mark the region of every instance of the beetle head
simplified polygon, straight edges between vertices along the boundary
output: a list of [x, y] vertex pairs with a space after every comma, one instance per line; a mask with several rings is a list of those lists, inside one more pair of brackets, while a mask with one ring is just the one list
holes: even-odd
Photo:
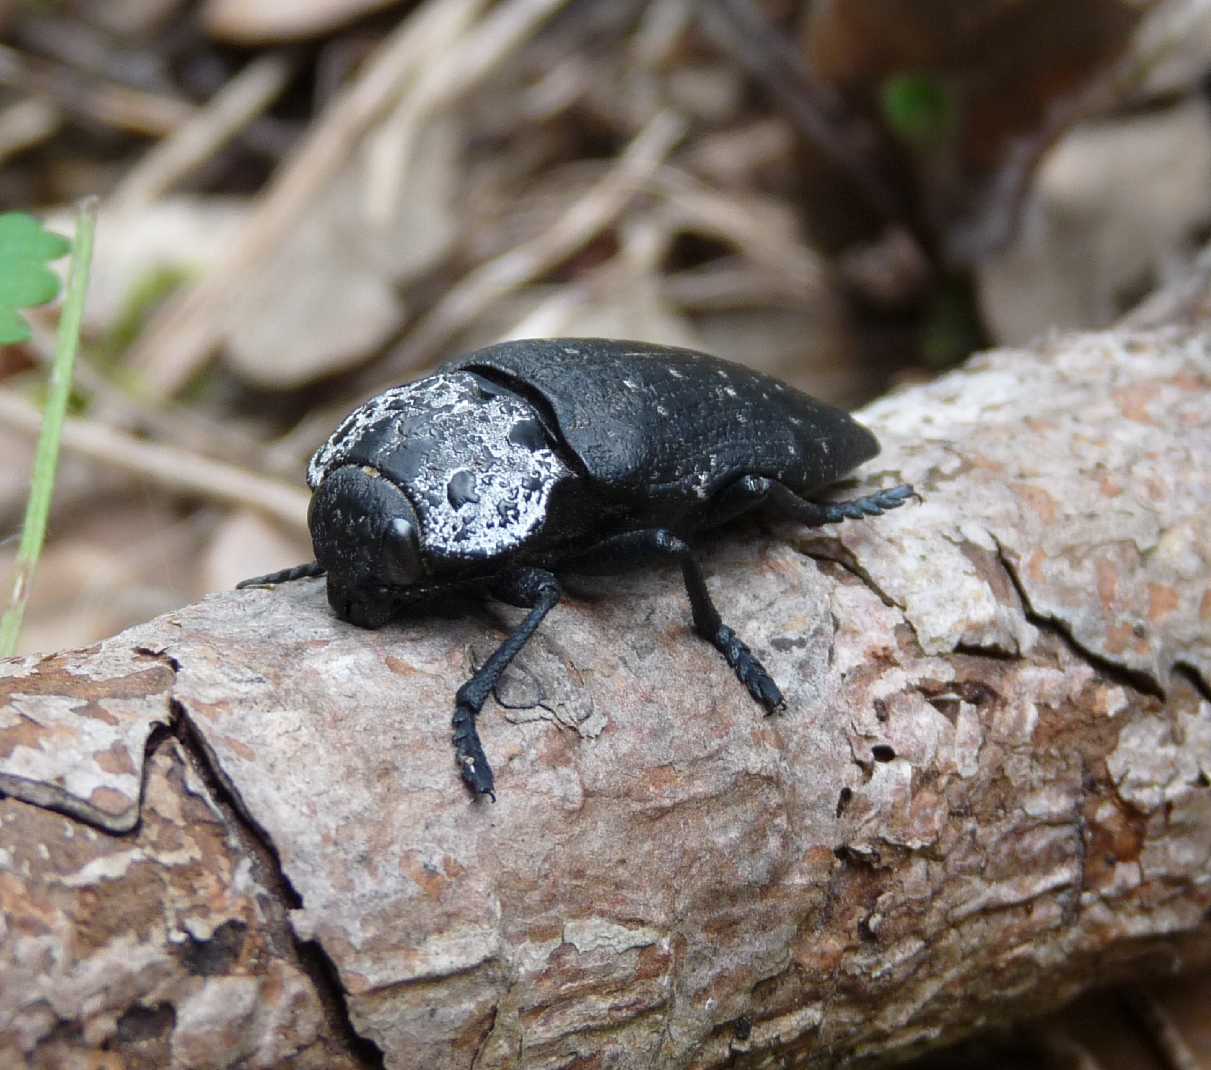
[[409, 599], [406, 592], [425, 577], [427, 569], [421, 548], [419, 519], [406, 495], [376, 470], [365, 466], [345, 465], [329, 473], [315, 491], [309, 509], [309, 525], [317, 562], [326, 570], [329, 602], [338, 616], [362, 627], [377, 627], [387, 622]]

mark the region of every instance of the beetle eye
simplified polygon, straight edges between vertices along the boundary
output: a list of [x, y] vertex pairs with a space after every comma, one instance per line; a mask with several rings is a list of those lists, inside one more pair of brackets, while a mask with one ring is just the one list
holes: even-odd
[[384, 577], [393, 585], [403, 587], [409, 586], [418, 580], [423, 572], [417, 529], [413, 522], [403, 517], [395, 517], [384, 532], [382, 561]]

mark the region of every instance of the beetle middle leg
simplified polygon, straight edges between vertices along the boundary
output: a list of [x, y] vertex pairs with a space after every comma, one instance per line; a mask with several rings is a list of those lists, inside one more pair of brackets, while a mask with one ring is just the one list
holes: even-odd
[[560, 600], [562, 592], [557, 578], [551, 572], [534, 568], [525, 568], [508, 573], [494, 581], [491, 587], [493, 596], [506, 603], [530, 609], [530, 613], [517, 628], [458, 690], [452, 724], [456, 758], [463, 780], [475, 793], [488, 795], [495, 801], [493, 772], [483, 750], [476, 726], [476, 718], [505, 669], [525, 645], [543, 619]]
[[760, 661], [722, 620], [710, 597], [703, 574], [688, 543], [667, 529], [644, 529], [616, 535], [605, 540], [574, 559], [562, 563], [568, 571], [601, 574], [623, 571], [653, 559], [674, 558], [680, 562], [692, 612], [695, 632], [719, 650], [753, 697], [770, 712], [783, 708], [785, 704], [780, 690]]

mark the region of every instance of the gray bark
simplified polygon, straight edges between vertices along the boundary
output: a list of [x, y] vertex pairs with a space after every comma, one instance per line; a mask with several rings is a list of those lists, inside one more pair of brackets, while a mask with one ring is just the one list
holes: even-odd
[[497, 767], [498, 805], [470, 800], [460, 785], [448, 737], [453, 692], [517, 617], [495, 607], [362, 632], [332, 618], [320, 581], [218, 595], [81, 651], [6, 661], [0, 680], [0, 970], [0, 1064], [59, 1066], [105, 1048], [126, 1065], [357, 1067], [489, 1068], [822, 1067], [865, 1055], [898, 1057], [993, 1023], [1052, 1008], [1091, 985], [1188, 968], [1211, 958], [1211, 344], [1198, 322], [1205, 285], [1135, 326], [983, 355], [942, 380], [888, 397], [863, 412], [885, 450], [861, 475], [861, 490], [909, 480], [923, 498], [885, 517], [815, 532], [771, 521], [744, 524], [703, 548], [709, 581], [725, 619], [759, 653], [788, 696], [786, 714], [764, 718], [715, 652], [693, 636], [677, 569], [659, 569], [592, 584], [602, 597], [571, 596], [553, 612], [480, 718], [484, 742]]

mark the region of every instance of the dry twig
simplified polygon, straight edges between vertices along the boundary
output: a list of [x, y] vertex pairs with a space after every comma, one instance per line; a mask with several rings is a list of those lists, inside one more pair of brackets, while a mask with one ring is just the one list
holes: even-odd
[[636, 194], [643, 190], [686, 131], [685, 121], [673, 111], [658, 112], [610, 166], [605, 175], [581, 197], [574, 201], [553, 225], [541, 233], [476, 268], [448, 290], [442, 299], [411, 331], [403, 343], [384, 363], [387, 377], [397, 377], [430, 363], [440, 352], [443, 346], [503, 297], [546, 274], [612, 225]]
[[900, 193], [887, 182], [876, 154], [871, 149], [880, 143], [879, 137], [859, 116], [849, 113], [832, 91], [813, 77], [804, 60], [768, 21], [763, 12], [750, 0], [710, 0], [701, 7], [702, 21], [715, 40], [769, 92], [800, 132], [846, 173], [870, 204], [885, 220], [902, 224], [911, 231], [916, 229]]
[[0, 85], [52, 99], [66, 110], [85, 115], [105, 125], [139, 134], [161, 137], [171, 134], [193, 116], [195, 109], [188, 101], [163, 94], [156, 94], [92, 78], [82, 80], [79, 73], [61, 64], [28, 56], [8, 46], [0, 45]]
[[656, 115], [609, 168], [606, 174], [580, 198], [547, 230], [472, 270], [450, 289], [434, 307], [412, 330], [404, 342], [373, 372], [383, 383], [312, 413], [272, 448], [277, 464], [312, 449], [345, 414], [368, 395], [393, 384], [438, 356], [443, 346], [505, 296], [546, 273], [605, 230], [645, 186], [685, 132], [685, 122], [673, 112], [665, 111]]
[[129, 209], [162, 196], [243, 129], [277, 98], [288, 83], [294, 66], [284, 54], [269, 53], [255, 58], [209, 102], [172, 133], [143, 155], [114, 191], [110, 199], [110, 207], [120, 210]]
[[155, 397], [167, 397], [189, 380], [217, 346], [225, 328], [225, 309], [244, 272], [252, 270], [347, 161], [365, 133], [397, 97], [408, 78], [436, 46], [466, 25], [486, 0], [429, 0], [400, 25], [382, 44], [354, 82], [325, 112], [299, 149], [278, 174], [227, 257], [212, 267], [206, 277], [163, 308], [149, 325], [129, 354], [128, 363], [143, 374], [147, 390]]
[[[296, 462], [280, 472], [264, 466], [266, 460], [264, 442], [231, 418], [220, 422], [194, 407], [166, 402], [151, 403], [117, 386], [97, 371], [87, 359], [78, 361], [75, 367], [73, 388], [92, 403], [91, 415], [96, 422], [120, 431], [135, 429], [149, 432], [160, 441], [183, 447], [186, 451], [242, 467], [242, 461], [252, 456], [257, 459], [260, 474], [295, 475], [301, 467]], [[29, 316], [32, 335], [28, 348], [41, 364], [49, 368], [53, 355], [54, 336], [43, 315]]]
[[[305, 490], [162, 443], [145, 442], [107, 425], [84, 419], [70, 419], [63, 425], [62, 446], [99, 462], [151, 479], [170, 490], [256, 510], [270, 516], [295, 530], [305, 530], [309, 496]], [[37, 408], [10, 390], [0, 388], [0, 422], [36, 434], [41, 424], [41, 415]]]
[[[189, 379], [217, 346], [225, 326], [225, 308], [242, 272], [250, 271], [321, 190], [329, 178], [345, 164], [369, 127], [398, 99], [409, 79], [416, 78], [436, 54], [450, 67], [444, 44], [462, 35], [484, 7], [487, 0], [431, 0], [416, 11], [384, 43], [355, 83], [329, 108], [305, 144], [276, 179], [229, 256], [213, 268], [206, 278], [159, 314], [130, 353], [130, 363], [144, 374], [147, 388], [154, 396], [167, 396]], [[466, 74], [433, 79], [421, 99], [422, 110], [452, 99], [451, 93], [465, 91], [476, 78], [483, 79], [516, 45], [524, 33], [532, 33], [564, 0], [512, 0], [483, 23], [496, 32], [469, 36]]]
[[49, 100], [41, 96], [30, 96], [6, 107], [0, 113], [0, 162], [37, 145], [51, 137], [59, 128], [62, 118], [60, 109]]
[[535, 33], [539, 26], [567, 4], [568, 0], [509, 0], [490, 10], [483, 19], [445, 49], [433, 52], [408, 94], [401, 96], [395, 112], [384, 124], [386, 136], [379, 139], [369, 162], [367, 209], [370, 219], [383, 220], [393, 218], [399, 194], [399, 176], [408, 174], [409, 158], [427, 121], [478, 85]]

